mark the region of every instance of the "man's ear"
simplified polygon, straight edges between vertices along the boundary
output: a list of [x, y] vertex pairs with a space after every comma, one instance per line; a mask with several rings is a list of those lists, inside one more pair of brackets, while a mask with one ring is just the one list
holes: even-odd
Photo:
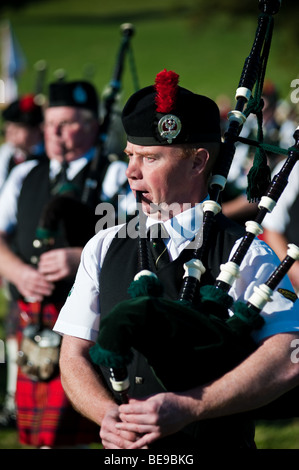
[[196, 149], [193, 162], [193, 170], [197, 172], [198, 173], [202, 173], [202, 172], [205, 168], [209, 159], [209, 153], [207, 149], [203, 148], [199, 148], [197, 149]]

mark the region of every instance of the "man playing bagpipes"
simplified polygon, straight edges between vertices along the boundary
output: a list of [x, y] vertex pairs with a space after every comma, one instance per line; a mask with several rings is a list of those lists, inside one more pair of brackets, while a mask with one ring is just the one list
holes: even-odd
[[[175, 325], [175, 315], [179, 318], [189, 308], [177, 303], [184, 276], [184, 263], [191, 259], [194, 238], [202, 234], [204, 202], [209, 201], [208, 185], [214, 163], [220, 158], [221, 141], [219, 111], [213, 100], [178, 86], [178, 74], [164, 70], [157, 75], [155, 85], [144, 88], [131, 96], [124, 108], [122, 118], [127, 137], [126, 153], [129, 160], [127, 174], [131, 188], [139, 199], [140, 219], [135, 222], [101, 231], [86, 245], [74, 285], [53, 329], [64, 334], [60, 362], [63, 385], [75, 408], [101, 427], [100, 435], [105, 449], [158, 447], [163, 449], [254, 448], [254, 427], [246, 412], [264, 405], [299, 383], [299, 365], [291, 361], [292, 341], [298, 340], [299, 318], [296, 297], [286, 276], [262, 311], [261, 320], [251, 334], [255, 347], [245, 355], [239, 364], [213, 376], [212, 363], [199, 361], [192, 365], [198, 382], [191, 386], [188, 375], [183, 377], [188, 360], [179, 363], [179, 352], [197, 338], [204, 348], [209, 348], [209, 339], [196, 324], [182, 322], [184, 330]], [[231, 257], [243, 235], [243, 229], [219, 213], [215, 217], [202, 261], [203, 267], [200, 286], [214, 283], [221, 265]], [[247, 301], [257, 285], [264, 282], [280, 262], [267, 244], [255, 238], [240, 267], [240, 274], [229, 293], [235, 300]], [[135, 352], [128, 360], [128, 403], [120, 404], [119, 394], [112, 392], [108, 370], [101, 365], [101, 373], [92, 363], [90, 355], [99, 342], [101, 354], [109, 342], [118, 352], [118, 343], [125, 342], [130, 333]], [[138, 233], [148, 248], [149, 270], [157, 276], [164, 292], [152, 294], [133, 293], [134, 276], [143, 268], [138, 247]], [[157, 221], [164, 233], [164, 249], [155, 259], [151, 239]], [[139, 352], [145, 350], [150, 358], [154, 350], [160, 351], [156, 370], [147, 363], [147, 355]], [[111, 323], [115, 326], [116, 337], [104, 335], [112, 312], [119, 314]], [[169, 258], [159, 266], [166, 252]], [[202, 325], [210, 331], [203, 318]], [[161, 338], [160, 329], [166, 334]], [[175, 348], [170, 352], [169, 343]], [[134, 322], [139, 323], [136, 332]], [[175, 375], [171, 378], [167, 369]]]
[[[16, 395], [20, 443], [41, 447], [90, 443], [93, 439], [95, 427], [85, 420], [85, 435], [80, 428], [83, 417], [76, 413], [67, 399], [61, 386], [58, 363], [60, 336], [52, 336], [52, 328], [73, 282], [78, 267], [83, 246], [95, 233], [95, 208], [99, 202], [112, 196], [119, 190], [126, 179], [125, 171], [128, 165], [121, 161], [110, 162], [108, 156], [101, 151], [100, 140], [99, 101], [95, 87], [87, 81], [53, 82], [49, 87], [49, 102], [45, 112], [44, 126], [46, 158], [42, 161], [32, 160], [18, 165], [11, 173], [1, 193], [0, 206], [0, 273], [10, 282], [12, 295], [16, 306], [11, 323], [19, 339], [18, 363], [20, 367]], [[91, 175], [94, 183], [83, 200], [87, 181]], [[47, 349], [52, 353], [49, 357], [45, 356]], [[94, 179], [94, 164], [96, 168], [96, 179]]]

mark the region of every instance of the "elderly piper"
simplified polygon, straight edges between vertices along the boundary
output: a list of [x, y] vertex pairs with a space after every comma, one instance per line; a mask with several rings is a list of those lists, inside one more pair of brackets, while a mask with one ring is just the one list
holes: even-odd
[[[95, 205], [90, 207], [81, 200], [84, 187], [95, 160], [99, 161], [94, 204], [115, 194], [126, 179], [125, 171], [128, 165], [121, 161], [110, 162], [107, 155], [101, 153], [99, 146], [99, 101], [94, 85], [85, 81], [77, 80], [69, 82], [54, 82], [49, 85], [49, 102], [44, 119], [46, 158], [42, 160], [32, 159], [19, 165], [12, 171], [3, 188], [0, 200], [0, 272], [9, 282], [16, 306], [12, 323], [19, 340], [19, 372], [16, 395], [19, 436], [21, 443], [39, 447], [52, 447], [90, 443], [93, 439], [95, 427], [81, 417], [72, 407], [61, 386], [58, 363], [61, 336], [53, 334], [52, 328], [73, 282], [80, 259], [83, 246], [95, 234]], [[47, 357], [45, 344], [52, 353]]]

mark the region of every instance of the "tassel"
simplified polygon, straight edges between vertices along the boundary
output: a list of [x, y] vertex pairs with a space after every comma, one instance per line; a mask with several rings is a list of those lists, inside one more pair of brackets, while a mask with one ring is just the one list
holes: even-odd
[[24, 113], [28, 112], [32, 112], [37, 106], [34, 100], [34, 95], [28, 94], [26, 95], [25, 95], [20, 99], [19, 104], [20, 111]]
[[[267, 161], [267, 157], [266, 153], [263, 148], [257, 147], [254, 158], [253, 165], [248, 174], [247, 178], [248, 182], [247, 193], [247, 198], [249, 202], [260, 201], [261, 197], [265, 194], [268, 187], [271, 181], [271, 171], [268, 165]], [[257, 137], [258, 142], [261, 143], [263, 142], [263, 115], [262, 111], [264, 104], [263, 100], [261, 98], [257, 107], [256, 105], [255, 111], [257, 119], [258, 128]]]
[[250, 170], [247, 177], [248, 180], [247, 195], [248, 200], [251, 202], [259, 201], [266, 191], [271, 181], [271, 172], [269, 167], [267, 163], [267, 159], [265, 151], [261, 148], [257, 148], [252, 168]]
[[97, 343], [91, 347], [89, 351], [90, 356], [94, 363], [104, 365], [102, 366], [113, 368], [121, 368], [128, 364], [132, 361], [133, 354], [130, 350], [128, 354], [118, 354], [113, 351], [107, 350], [103, 348]]
[[236, 302], [234, 306], [234, 315], [227, 320], [226, 324], [233, 330], [235, 330], [238, 334], [241, 332], [250, 332], [254, 329], [259, 329], [264, 325], [265, 321], [261, 315], [253, 307], [249, 306], [242, 302]]
[[131, 298], [136, 298], [142, 296], [151, 296], [158, 297], [162, 295], [163, 289], [161, 282], [157, 278], [150, 276], [142, 276], [137, 280], [132, 281], [128, 289], [128, 292]]
[[203, 303], [206, 302], [212, 302], [220, 305], [227, 309], [231, 308], [233, 303], [233, 300], [231, 296], [230, 296], [225, 292], [220, 289], [218, 289], [214, 286], [210, 285], [206, 285], [206, 286], [201, 287], [200, 292], [201, 296], [201, 300]]
[[156, 111], [162, 113], [168, 113], [172, 112], [175, 107], [178, 88], [179, 75], [172, 71], [168, 71], [165, 69], [157, 74], [155, 82], [155, 88], [157, 93], [155, 99], [156, 107], [157, 105]]

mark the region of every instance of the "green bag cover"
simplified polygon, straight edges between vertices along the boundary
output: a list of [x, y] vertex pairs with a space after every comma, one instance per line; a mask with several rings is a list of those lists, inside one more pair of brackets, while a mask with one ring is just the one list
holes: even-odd
[[131, 353], [132, 347], [145, 356], [157, 377], [168, 391], [182, 391], [221, 376], [240, 362], [255, 348], [254, 343], [247, 334], [245, 338], [216, 316], [201, 312], [184, 303], [151, 296], [143, 296], [119, 303], [101, 322], [101, 326], [97, 342], [90, 350], [91, 357], [97, 364], [109, 367], [120, 367], [128, 365], [132, 358]]

